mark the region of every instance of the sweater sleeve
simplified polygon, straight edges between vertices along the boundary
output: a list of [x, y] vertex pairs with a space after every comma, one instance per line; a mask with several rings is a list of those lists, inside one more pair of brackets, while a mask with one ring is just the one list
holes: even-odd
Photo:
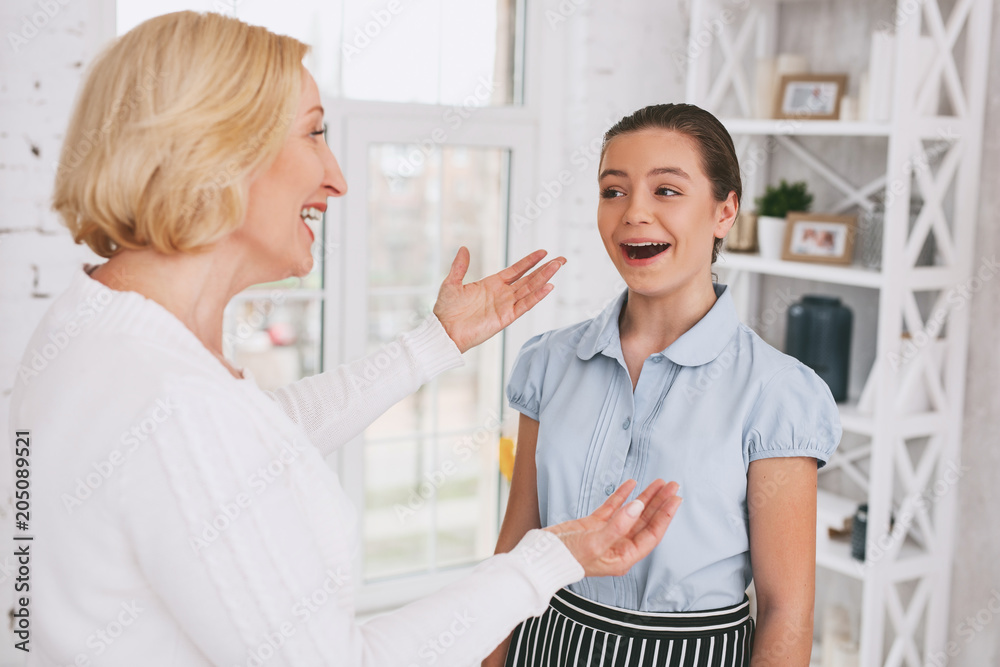
[[155, 614], [177, 630], [160, 634], [160, 642], [175, 642], [177, 634], [186, 638], [213, 664], [250, 664], [266, 655], [266, 664], [296, 666], [334, 664], [355, 667], [382, 667], [428, 664], [464, 666], [482, 659], [524, 618], [542, 613], [554, 592], [582, 577], [583, 569], [557, 537], [545, 531], [531, 531], [512, 552], [482, 561], [468, 576], [419, 601], [359, 625], [354, 618], [354, 594], [359, 583], [351, 571], [357, 532], [353, 511], [335, 476], [298, 428], [267, 402], [258, 407], [199, 378], [180, 378], [166, 392], [174, 413], [150, 436], [151, 446], [139, 449], [122, 472], [117, 507], [129, 545], [146, 582], [164, 608], [145, 612], [152, 623]]
[[355, 437], [390, 407], [442, 372], [463, 365], [462, 355], [437, 318], [431, 314], [415, 329], [401, 335], [394, 341], [359, 360], [301, 380], [266, 394], [280, 405], [286, 414], [306, 431], [311, 441], [325, 456]]

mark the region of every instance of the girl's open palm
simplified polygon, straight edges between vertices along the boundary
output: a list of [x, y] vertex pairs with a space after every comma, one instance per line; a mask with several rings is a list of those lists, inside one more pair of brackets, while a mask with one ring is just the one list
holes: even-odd
[[587, 577], [624, 575], [632, 566], [651, 552], [660, 541], [681, 503], [681, 498], [676, 495], [680, 487], [674, 482], [667, 483], [657, 479], [647, 487], [636, 500], [623, 507], [624, 502], [636, 485], [635, 480], [628, 480], [606, 500], [604, 504], [587, 517], [558, 524], [544, 528], [559, 537], [583, 567]]

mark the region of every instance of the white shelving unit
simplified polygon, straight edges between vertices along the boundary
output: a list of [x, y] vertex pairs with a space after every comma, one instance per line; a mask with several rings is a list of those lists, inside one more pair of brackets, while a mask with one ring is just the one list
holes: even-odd
[[[727, 251], [716, 266], [731, 286], [746, 319], [759, 311], [761, 276], [774, 276], [866, 288], [877, 292], [878, 316], [876, 341], [854, 340], [853, 346], [874, 345], [875, 359], [858, 400], [841, 406], [842, 423], [854, 446], [842, 447], [822, 472], [820, 485], [834, 471], [859, 490], [857, 497], [836, 499], [838, 504], [868, 500], [867, 561], [853, 560], [849, 544], [817, 536], [817, 566], [862, 584], [858, 634], [860, 667], [921, 667], [944, 654], [949, 626], [948, 613], [956, 505], [955, 471], [959, 469], [969, 318], [968, 300], [959, 296], [974, 274], [973, 258], [992, 0], [919, 0], [896, 3], [892, 116], [888, 122], [781, 120], [752, 118], [754, 58], [775, 56], [780, 1], [753, 0], [744, 8], [726, 0], [691, 0], [691, 25], [686, 100], [718, 114], [732, 134], [741, 156], [759, 154], [763, 142], [818, 174], [841, 198], [829, 213], [873, 210], [875, 195], [888, 189], [896, 194], [885, 202], [881, 271], [855, 266], [841, 267], [773, 260]], [[841, 137], [845, 143], [864, 137], [885, 137], [884, 173], [868, 183], [857, 185], [807, 148], [805, 137]], [[744, 185], [744, 205], [751, 205], [765, 184], [768, 156]], [[917, 71], [920, 36], [930, 37], [936, 51], [924, 71]], [[933, 235], [937, 250], [934, 266], [916, 266], [928, 235]], [[935, 114], [920, 115], [914, 109], [929, 109], [928, 96], [939, 83], [942, 102]], [[911, 226], [910, 192], [921, 195], [923, 207]], [[812, 62], [815, 71], [825, 71], [823, 62]], [[875, 26], [858, 25], [857, 30], [869, 33]]]

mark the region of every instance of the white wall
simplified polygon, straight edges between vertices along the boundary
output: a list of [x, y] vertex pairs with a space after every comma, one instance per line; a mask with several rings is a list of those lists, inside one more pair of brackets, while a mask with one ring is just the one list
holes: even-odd
[[[97, 261], [87, 250], [73, 244], [47, 205], [56, 161], [76, 86], [109, 17], [102, 16], [100, 0], [5, 0], [0, 7], [0, 22], [5, 43], [0, 46], [0, 425], [8, 433], [7, 413], [14, 370], [31, 331], [52, 297], [68, 283], [70, 273], [81, 261]], [[684, 48], [688, 23], [683, 1], [608, 2], [563, 1], [566, 21], [553, 20], [542, 29], [562, 32], [568, 44], [561, 166], [574, 174], [574, 182], [558, 200], [560, 226], [557, 244], [548, 249], [571, 259], [559, 277], [554, 301], [563, 324], [590, 316], [618, 291], [620, 283], [596, 234], [596, 157], [591, 149], [610, 122], [648, 103], [683, 100], [684, 71], [677, 61]], [[991, 281], [974, 296], [967, 396], [964, 459], [971, 470], [962, 482], [950, 634], [963, 649], [952, 665], [975, 667], [1000, 663], [1000, 615], [989, 613], [989, 621], [966, 642], [969, 617], [986, 619], [992, 591], [1000, 589], [1000, 521], [996, 516], [1000, 495], [995, 481], [1000, 475], [1000, 356], [994, 328], [1000, 321], [1000, 281]], [[1000, 200], [1000, 108], [1000, 12], [995, 12], [980, 215], [977, 263], [1000, 252], [996, 212]], [[787, 27], [798, 35], [827, 39], [840, 26], [832, 23], [832, 0], [796, 7]], [[15, 53], [7, 35], [21, 33], [25, 18], [40, 14], [45, 6], [57, 10], [42, 29]], [[0, 534], [0, 604], [10, 598], [9, 535]], [[872, 12], [877, 18], [890, 17], [890, 2], [867, 3], [851, 0], [854, 10]], [[0, 641], [0, 661], [14, 654], [7, 640]]]

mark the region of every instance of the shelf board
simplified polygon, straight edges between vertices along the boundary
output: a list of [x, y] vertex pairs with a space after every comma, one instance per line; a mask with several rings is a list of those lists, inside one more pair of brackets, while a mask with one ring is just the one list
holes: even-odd
[[[818, 566], [862, 581], [870, 571], [869, 566], [851, 557], [851, 545], [849, 540], [829, 538], [826, 532], [826, 524], [818, 523], [817, 529], [816, 562]], [[928, 573], [932, 565], [932, 557], [910, 539], [905, 539], [896, 558], [892, 563], [890, 577], [895, 581], [907, 580]], [[836, 512], [836, 508], [843, 506], [856, 505], [855, 501], [825, 491], [818, 495], [817, 512], [825, 515]]]
[[762, 258], [756, 254], [735, 253], [730, 251], [722, 253], [713, 268], [742, 270], [755, 273], [804, 279], [837, 284], [850, 285], [879, 289], [883, 283], [882, 276], [880, 272], [856, 266], [842, 266]]
[[844, 403], [838, 405], [843, 430], [848, 432], [871, 436], [874, 431], [874, 419], [872, 415], [861, 412], [856, 403]]
[[836, 136], [888, 136], [891, 130], [891, 124], [884, 122], [872, 122], [825, 120], [769, 119], [746, 119], [730, 118], [721, 120], [731, 134], [746, 135]]
[[[893, 418], [894, 426], [893, 431], [900, 437], [911, 438], [941, 433], [947, 428], [948, 422], [945, 414], [938, 412], [915, 412], [899, 415]], [[842, 427], [847, 432], [869, 436], [874, 435], [875, 427], [875, 419], [874, 415], [860, 411], [856, 403], [843, 403], [838, 405]]]

